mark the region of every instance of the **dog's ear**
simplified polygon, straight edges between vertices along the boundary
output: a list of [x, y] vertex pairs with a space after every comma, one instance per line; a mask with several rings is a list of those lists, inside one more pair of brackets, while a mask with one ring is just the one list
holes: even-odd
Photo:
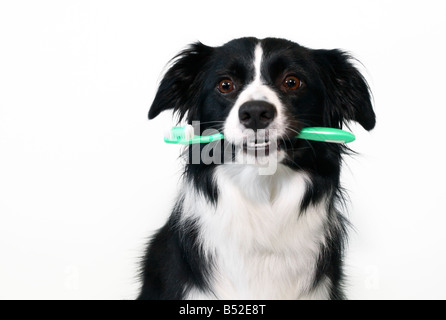
[[315, 50], [315, 56], [320, 69], [319, 71], [325, 88], [325, 95], [326, 99], [324, 107], [324, 121], [330, 126], [342, 127], [342, 124], [352, 120], [357, 122], [369, 131], [375, 127], [376, 119], [372, 105], [369, 87], [365, 79], [352, 63], [352, 58], [347, 54], [339, 50]]
[[149, 119], [153, 119], [163, 111], [172, 109], [179, 114], [179, 118], [182, 119], [190, 108], [193, 107], [194, 101], [199, 89], [199, 85], [197, 79], [199, 74], [210, 55], [212, 54], [213, 49], [198, 42], [191, 45], [172, 59], [172, 65], [166, 73], [159, 86], [158, 91], [149, 112]]

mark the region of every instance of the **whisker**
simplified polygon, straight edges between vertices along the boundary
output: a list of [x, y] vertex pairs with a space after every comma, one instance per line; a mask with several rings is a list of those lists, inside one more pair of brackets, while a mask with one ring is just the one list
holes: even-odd
[[199, 125], [204, 124], [222, 123], [221, 124], [225, 123], [225, 121], [216, 120], [214, 121], [209, 121], [203, 122], [197, 121]]
[[[310, 141], [306, 140], [305, 139], [305, 143], [309, 146], [305, 149], [311, 149], [314, 156], [316, 156], [316, 152], [313, 146]], [[299, 133], [301, 133], [296, 130], [288, 126], [287, 125], [286, 130], [288, 130], [292, 132], [296, 133], [297, 136]], [[300, 149], [304, 149], [302, 148], [297, 148]], [[294, 148], [291, 150], [295, 150]]]
[[296, 130], [292, 128], [288, 127], [286, 127], [286, 130], [288, 130], [292, 132], [296, 133], [296, 138], [297, 136], [300, 132], [299, 132]]

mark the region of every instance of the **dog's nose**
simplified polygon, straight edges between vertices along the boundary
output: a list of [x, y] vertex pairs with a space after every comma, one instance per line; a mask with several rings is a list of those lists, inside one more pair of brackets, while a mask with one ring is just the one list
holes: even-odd
[[255, 130], [261, 129], [265, 129], [274, 119], [277, 112], [275, 106], [265, 101], [249, 101], [240, 106], [239, 115], [240, 123], [244, 125], [247, 128]]

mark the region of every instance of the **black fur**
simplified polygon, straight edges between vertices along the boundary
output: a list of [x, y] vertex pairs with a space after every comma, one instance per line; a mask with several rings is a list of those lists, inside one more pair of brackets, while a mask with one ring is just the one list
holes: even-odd
[[[172, 109], [182, 118], [187, 117], [188, 122], [201, 121], [201, 132], [211, 128], [222, 131], [222, 122], [228, 115], [239, 94], [253, 78], [252, 64], [254, 48], [260, 42], [264, 51], [262, 75], [268, 85], [274, 88], [286, 108], [291, 128], [286, 135], [295, 136], [303, 127], [318, 126], [341, 128], [350, 121], [358, 121], [367, 131], [375, 127], [375, 116], [367, 83], [352, 63], [351, 56], [339, 50], [312, 50], [286, 40], [269, 38], [263, 40], [244, 38], [231, 41], [222, 47], [212, 48], [197, 42], [175, 57], [170, 68], [162, 80], [149, 114], [151, 120], [164, 110]], [[347, 224], [338, 208], [343, 199], [340, 178], [342, 155], [349, 151], [346, 146], [288, 138], [284, 143], [284, 147], [290, 158], [284, 163], [296, 171], [304, 171], [311, 177], [312, 185], [308, 187], [302, 203], [301, 214], [305, 214], [305, 209], [325, 197], [329, 197], [327, 210], [330, 215], [336, 215], [342, 226], [327, 226], [328, 245], [323, 248], [318, 262], [315, 285], [324, 277], [328, 277], [333, 285], [331, 299], [343, 299], [342, 280], [342, 261]], [[181, 299], [192, 285], [203, 289], [208, 288], [207, 278], [213, 258], [203, 255], [197, 243], [197, 225], [190, 220], [186, 230], [177, 226], [178, 217], [181, 213], [182, 201], [180, 197], [169, 221], [154, 237], [149, 244], [142, 266], [142, 289], [139, 299]], [[218, 188], [213, 180], [213, 173], [216, 165], [186, 164], [184, 176], [213, 203], [218, 202]], [[297, 93], [283, 93], [278, 86], [284, 74], [290, 73], [297, 75], [305, 84]], [[216, 91], [216, 84], [228, 74], [238, 84], [235, 92], [223, 97]], [[233, 153], [231, 146], [221, 144], [226, 153]]]
[[207, 284], [207, 277], [209, 261], [206, 260], [198, 245], [197, 238], [197, 227], [194, 221], [188, 221], [185, 228], [183, 224], [181, 228], [177, 227], [178, 219], [182, 209], [180, 200], [174, 209], [170, 219], [165, 226], [158, 231], [157, 236], [153, 238], [150, 244], [144, 260], [144, 268], [141, 275], [144, 285], [140, 294], [139, 299], [144, 300], [181, 300], [188, 287], [195, 286], [199, 288], [205, 288]]

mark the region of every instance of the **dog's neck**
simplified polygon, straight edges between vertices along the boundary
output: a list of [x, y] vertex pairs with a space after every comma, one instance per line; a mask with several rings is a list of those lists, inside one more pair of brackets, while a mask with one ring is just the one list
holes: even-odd
[[[183, 220], [195, 220], [200, 226], [201, 247], [215, 267], [217, 277], [211, 281], [211, 289], [217, 298], [262, 298], [293, 299], [306, 297], [315, 293], [306, 291], [314, 281], [316, 266], [320, 251], [325, 241], [324, 227], [328, 216], [326, 202], [322, 201], [308, 207], [305, 211], [301, 211], [301, 202], [311, 181], [304, 173], [297, 172], [281, 164], [273, 176], [260, 176], [255, 166], [222, 165], [215, 168], [214, 181], [218, 189], [218, 200], [214, 205], [198, 190], [189, 185], [183, 204]], [[200, 293], [193, 292], [194, 297], [200, 297]], [[325, 287], [321, 292], [328, 292]]]

